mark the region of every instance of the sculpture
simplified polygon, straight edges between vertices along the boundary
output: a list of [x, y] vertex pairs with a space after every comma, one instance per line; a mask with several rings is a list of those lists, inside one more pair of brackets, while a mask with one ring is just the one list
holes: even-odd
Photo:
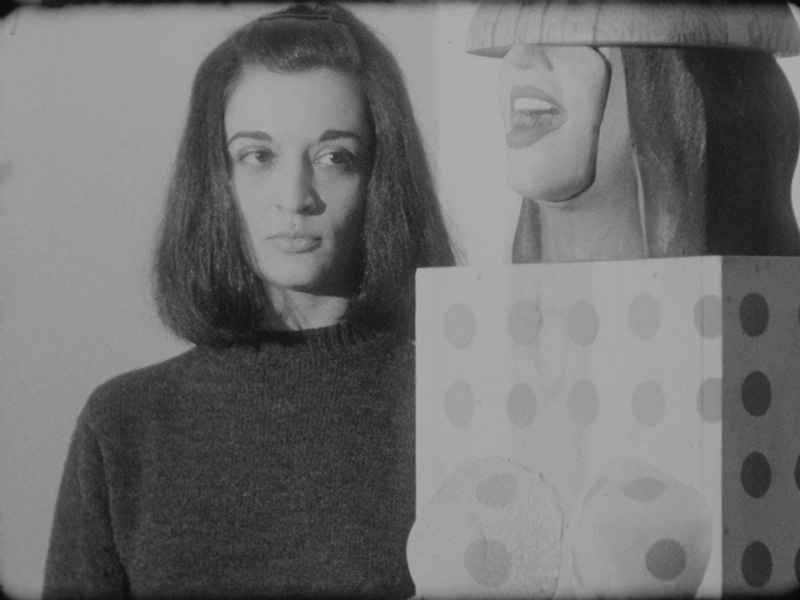
[[500, 94], [507, 129], [509, 183], [524, 197], [512, 252], [514, 263], [704, 255], [800, 255], [800, 238], [791, 205], [791, 181], [797, 159], [799, 131], [797, 103], [774, 55], [800, 54], [800, 34], [787, 6], [749, 7], [740, 5], [517, 2], [480, 4], [470, 26], [466, 48], [474, 55], [502, 58]]
[[[789, 85], [772, 55], [800, 52], [800, 34], [787, 8], [582, 2], [523, 4], [481, 4], [467, 36], [471, 53], [502, 58], [500, 89], [508, 150], [509, 184], [524, 197], [513, 249], [513, 262], [563, 262], [559, 264], [420, 271], [417, 278], [417, 519], [406, 546], [409, 568], [421, 597], [634, 597], [782, 591], [800, 581], [800, 532], [797, 503], [800, 469], [795, 431], [800, 377], [784, 365], [796, 363], [800, 260], [773, 256], [800, 254], [800, 240], [789, 194], [798, 151], [798, 109]], [[785, 464], [793, 466], [796, 486], [771, 486], [773, 475]], [[675, 260], [615, 262], [576, 262], [663, 257]]]

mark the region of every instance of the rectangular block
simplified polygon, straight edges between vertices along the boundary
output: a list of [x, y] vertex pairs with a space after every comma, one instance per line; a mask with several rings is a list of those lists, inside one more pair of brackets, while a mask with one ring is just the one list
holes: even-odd
[[[506, 547], [515, 548], [489, 578], [468, 559], [459, 590], [480, 595], [525, 595], [524, 573], [536, 567], [535, 554], [522, 538], [533, 519], [508, 496], [504, 502], [484, 500], [498, 497], [497, 477], [485, 484], [463, 473], [490, 473], [491, 456], [541, 476], [555, 491], [564, 521], [556, 596], [634, 591], [664, 596], [677, 592], [713, 596], [734, 592], [754, 593], [798, 587], [800, 562], [800, 259], [710, 256], [612, 262], [504, 266], [480, 271], [464, 267], [420, 270], [417, 277], [417, 525], [424, 521], [432, 499], [444, 485], [459, 500], [481, 536], [492, 540], [492, 528], [502, 528]], [[461, 548], [436, 548], [436, 525], [428, 528], [421, 553], [432, 552], [430, 561], [457, 559]], [[426, 581], [417, 581], [417, 593], [425, 596]]]

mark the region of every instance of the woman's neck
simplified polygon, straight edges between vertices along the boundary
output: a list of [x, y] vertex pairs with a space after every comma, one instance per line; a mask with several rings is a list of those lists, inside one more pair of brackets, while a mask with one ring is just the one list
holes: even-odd
[[347, 310], [349, 303], [349, 298], [341, 296], [325, 296], [293, 290], [279, 289], [270, 289], [270, 298], [275, 310], [275, 322], [270, 321], [266, 324], [269, 329], [295, 330], [312, 329], [331, 326], [338, 323]]
[[576, 198], [561, 203], [538, 202], [541, 228], [541, 262], [564, 262], [635, 259], [646, 256], [638, 198], [637, 180], [634, 171], [601, 190], [591, 188]]

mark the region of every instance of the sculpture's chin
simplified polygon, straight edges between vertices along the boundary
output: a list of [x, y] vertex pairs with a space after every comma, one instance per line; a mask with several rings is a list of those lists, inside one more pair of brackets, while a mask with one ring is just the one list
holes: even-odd
[[508, 152], [508, 185], [519, 195], [539, 202], [554, 203], [567, 202], [576, 198], [591, 188], [595, 181], [597, 170], [597, 156], [593, 154], [577, 152], [558, 160], [555, 155], [545, 156], [527, 156], [523, 150], [518, 152]]
[[564, 205], [578, 198], [591, 188], [595, 181], [593, 168], [591, 172], [583, 176], [560, 182], [553, 182], [548, 185], [543, 185], [545, 181], [538, 181], [538, 185], [518, 186], [511, 186], [515, 191], [523, 197], [533, 200], [541, 204], [545, 204]]

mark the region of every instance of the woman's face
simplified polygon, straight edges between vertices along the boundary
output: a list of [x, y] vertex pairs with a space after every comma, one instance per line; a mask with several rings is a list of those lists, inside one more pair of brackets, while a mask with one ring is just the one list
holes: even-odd
[[325, 67], [294, 73], [275, 73], [263, 67], [247, 68], [230, 95], [225, 114], [227, 149], [232, 165], [232, 181], [246, 230], [249, 255], [255, 269], [270, 287], [328, 296], [349, 296], [354, 293], [359, 277], [360, 241], [365, 201], [365, 189], [371, 161], [372, 136], [358, 82], [351, 76]]
[[[627, 113], [622, 116], [622, 122], [606, 124], [601, 132], [612, 73], [606, 57], [597, 50], [586, 46], [547, 46], [515, 44], [502, 60], [499, 83], [500, 102], [506, 135], [509, 184], [519, 195], [536, 200], [557, 202], [571, 199], [586, 190], [595, 181], [599, 144], [604, 152], [620, 152], [613, 147], [628, 145]], [[601, 143], [601, 133], [606, 139]]]

